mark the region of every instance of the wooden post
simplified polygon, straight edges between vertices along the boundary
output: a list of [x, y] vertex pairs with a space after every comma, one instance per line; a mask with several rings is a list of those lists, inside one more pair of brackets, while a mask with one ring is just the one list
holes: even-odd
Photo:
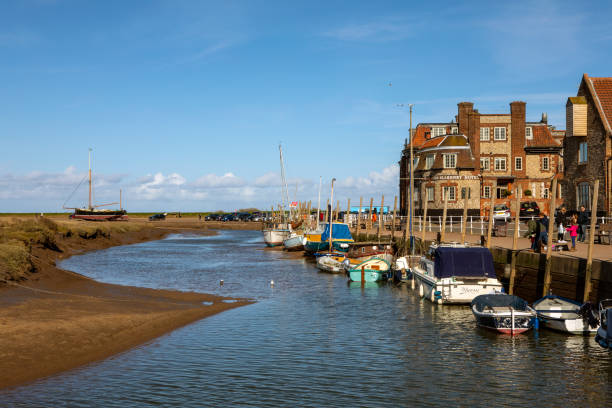
[[441, 238], [440, 242], [444, 242], [445, 240], [445, 228], [447, 212], [448, 198], [448, 192], [444, 193], [444, 186], [442, 186], [442, 190], [444, 194], [444, 200], [443, 215], [441, 221]]
[[383, 193], [381, 201], [380, 212], [378, 212], [378, 231], [377, 236], [378, 234], [378, 239], [380, 242], [381, 232], [383, 228], [384, 230], [384, 218], [383, 216], [384, 212], [383, 208], [384, 204], [384, 195]]
[[494, 209], [495, 192], [496, 182], [492, 184], [490, 192], [491, 197], [490, 198], [489, 219], [487, 235], [486, 247], [490, 250], [491, 244], [491, 238], [492, 234]]
[[465, 238], [467, 226], [467, 218], [468, 200], [470, 189], [469, 187], [466, 187], [465, 193], [464, 204], [462, 223], [462, 231], [461, 244], [465, 244]]
[[371, 230], [372, 226], [372, 216], [373, 202], [373, 198], [370, 199], [369, 215], [367, 225], [367, 234], [369, 234]]
[[347, 209], [346, 216], [345, 214], [345, 219], [344, 221], [348, 224], [350, 229], [350, 202], [351, 202], [350, 198], [348, 198]]
[[551, 266], [552, 246], [552, 242], [554, 222], [554, 216], [555, 206], [557, 187], [557, 179], [553, 177], [552, 186], [550, 193], [551, 197], [550, 202], [548, 235], [548, 239], [546, 256], [546, 260], [543, 291], [542, 297], [548, 295], [550, 289], [551, 283]]
[[511, 256], [511, 268], [509, 282], [509, 293], [511, 296], [514, 292], [514, 284], [516, 272], [516, 259], [518, 255], [517, 251], [517, 247], [519, 235], [519, 230], [518, 226], [520, 222], [519, 218], [520, 210], [520, 191], [518, 185], [515, 190], [516, 199], [515, 202], [516, 208], [515, 223], [515, 227], [513, 239], [513, 244]]
[[422, 244], [424, 245], [426, 237], [426, 227], [425, 223], [427, 218], [428, 202], [427, 196], [426, 199], [424, 201], [424, 206], [423, 223], [424, 221], [422, 232]]
[[338, 199], [337, 202], [335, 216], [335, 221], [337, 222], [341, 221], [338, 219], [339, 217], [340, 203]]
[[359, 213], [358, 211], [357, 222], [357, 235], [359, 234], [361, 225], [361, 214], [362, 210], [363, 198], [364, 197], [360, 196]]
[[392, 240], [395, 234], [395, 223], [396, 219], [397, 201], [397, 196], [395, 196], [394, 200], [394, 204], [393, 215], [392, 224], [391, 229], [392, 227], [391, 240]]
[[312, 229], [311, 211], [311, 201], [309, 200], [307, 207], [307, 224], [309, 229]]
[[587, 262], [585, 274], [585, 286], [583, 300], [585, 302], [587, 302], [589, 298], [591, 289], [592, 260], [592, 257], [594, 242], [597, 208], [599, 181], [597, 178], [594, 183], [592, 203], [591, 216], [590, 228], [589, 235], [589, 244], [587, 258]]

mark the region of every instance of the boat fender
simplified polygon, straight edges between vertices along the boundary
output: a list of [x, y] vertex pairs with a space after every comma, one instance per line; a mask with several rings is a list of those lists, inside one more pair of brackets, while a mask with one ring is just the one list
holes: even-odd
[[308, 241], [307, 238], [303, 238], [303, 242], [302, 240], [303, 245], [306, 245]]

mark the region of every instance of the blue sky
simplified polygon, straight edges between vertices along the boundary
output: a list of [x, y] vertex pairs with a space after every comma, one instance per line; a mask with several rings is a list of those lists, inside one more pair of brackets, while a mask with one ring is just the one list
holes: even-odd
[[[606, 2], [535, 1], [531, 2], [417, 2], [129, 1], [20, 0], [0, 2], [0, 211], [58, 211], [87, 172], [87, 148], [93, 148], [96, 202], [115, 201], [122, 187], [128, 211], [200, 211], [276, 205], [280, 200], [278, 145], [282, 141], [291, 198], [298, 186], [298, 199], [316, 201], [320, 175], [323, 179], [323, 202], [329, 195], [329, 180], [338, 179], [336, 196], [346, 206], [346, 198], [378, 201], [383, 193], [387, 202], [398, 194], [398, 161], [409, 124], [407, 109], [396, 105], [414, 103], [413, 122], [448, 121], [455, 115], [458, 101], [473, 101], [481, 113], [508, 112], [511, 100], [527, 101], [527, 120], [537, 120], [547, 111], [550, 123], [565, 129], [564, 108], [567, 96], [575, 95], [582, 74], [612, 77], [612, 7]], [[66, 205], [75, 206], [86, 204], [86, 188], [79, 189]]]

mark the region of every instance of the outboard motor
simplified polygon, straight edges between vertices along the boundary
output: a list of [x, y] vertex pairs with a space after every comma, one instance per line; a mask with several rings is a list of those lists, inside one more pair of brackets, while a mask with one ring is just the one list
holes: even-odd
[[594, 304], [590, 302], [585, 302], [581, 307], [578, 313], [584, 320], [588, 323], [589, 327], [594, 328], [598, 327], [600, 323], [599, 320], [599, 316]]

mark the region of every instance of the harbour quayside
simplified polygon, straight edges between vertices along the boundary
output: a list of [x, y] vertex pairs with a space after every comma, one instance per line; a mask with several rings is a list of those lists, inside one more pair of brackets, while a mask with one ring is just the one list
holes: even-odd
[[420, 296], [439, 304], [469, 304], [476, 296], [491, 293], [502, 290], [502, 285], [496, 278], [492, 256], [489, 250], [483, 247], [473, 247], [461, 245], [442, 244], [432, 246], [426, 255], [421, 257], [420, 262], [415, 266], [411, 268], [412, 276], [414, 280], [413, 284], [418, 288]]
[[[91, 156], [92, 149], [89, 149], [89, 169], [88, 173], [89, 185], [88, 208], [82, 208], [66, 207], [64, 202], [63, 209], [70, 209], [74, 210], [74, 213], [70, 215], [70, 218], [91, 221], [115, 221], [119, 220], [124, 221], [128, 220], [127, 212], [122, 208], [121, 191], [120, 189], [120, 200], [117, 202], [107, 204], [93, 205], [92, 195], [93, 197], [93, 190]], [[98, 208], [106, 206], [114, 205], [119, 203], [120, 209], [116, 210]], [[80, 183], [74, 191], [76, 192], [80, 184]], [[66, 202], [70, 200], [71, 195]]]

